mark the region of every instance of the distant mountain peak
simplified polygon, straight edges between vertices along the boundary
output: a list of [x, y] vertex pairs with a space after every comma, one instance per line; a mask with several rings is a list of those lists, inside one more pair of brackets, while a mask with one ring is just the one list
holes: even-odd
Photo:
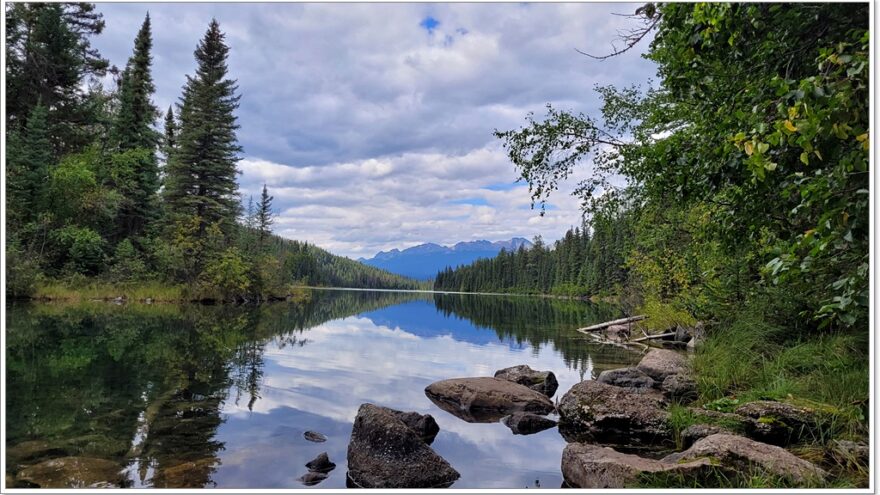
[[386, 251], [380, 251], [371, 259], [359, 258], [359, 262], [384, 269], [390, 272], [421, 279], [429, 279], [434, 277], [437, 272], [446, 268], [470, 264], [478, 259], [494, 257], [503, 249], [510, 251], [518, 249], [521, 245], [530, 248], [533, 244], [523, 237], [515, 237], [508, 240], [494, 241], [483, 240], [465, 241], [458, 242], [451, 246], [445, 246], [434, 243], [425, 243], [400, 250], [396, 248]]

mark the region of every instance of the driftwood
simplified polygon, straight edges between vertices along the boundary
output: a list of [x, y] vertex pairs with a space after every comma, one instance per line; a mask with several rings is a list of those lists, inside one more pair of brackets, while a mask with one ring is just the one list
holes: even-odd
[[638, 315], [630, 317], [614, 320], [578, 329], [579, 332], [584, 333], [589, 333], [606, 328], [613, 325], [620, 325], [627, 324], [643, 320], [649, 317], [646, 315]]
[[653, 335], [647, 336], [647, 335], [644, 337], [631, 340], [631, 342], [641, 342], [647, 340], [664, 338], [677, 335], [676, 334], [676, 332], [671, 332], [667, 333]]

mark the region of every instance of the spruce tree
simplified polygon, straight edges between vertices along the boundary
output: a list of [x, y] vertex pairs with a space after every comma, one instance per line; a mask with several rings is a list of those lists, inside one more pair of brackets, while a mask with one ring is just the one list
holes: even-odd
[[194, 52], [198, 67], [194, 76], [188, 76], [179, 108], [179, 132], [176, 146], [168, 162], [165, 195], [169, 211], [179, 218], [183, 216], [198, 219], [197, 237], [203, 238], [208, 225], [218, 223], [229, 236], [234, 227], [239, 205], [236, 179], [238, 154], [241, 150], [236, 138], [236, 119], [233, 112], [239, 105], [236, 82], [227, 78], [227, 58], [229, 50], [216, 20], [212, 20], [206, 33]]
[[47, 121], [56, 157], [80, 150], [94, 139], [94, 126], [82, 125], [95, 119], [96, 106], [90, 101], [91, 95], [83, 83], [92, 77], [99, 78], [104, 75], [109, 64], [90, 44], [90, 37], [102, 32], [105, 24], [93, 3], [13, 3], [6, 6], [6, 121], [8, 130], [23, 130], [33, 109], [40, 103], [50, 110]]
[[122, 75], [119, 100], [119, 108], [113, 125], [111, 141], [120, 152], [136, 148], [154, 149], [159, 142], [159, 134], [152, 128], [158, 115], [158, 110], [151, 101], [151, 95], [156, 91], [151, 72], [152, 57], [151, 52], [152, 46], [151, 25], [148, 13], [135, 39], [134, 51]]
[[43, 192], [48, 176], [49, 167], [54, 161], [47, 120], [48, 108], [39, 102], [32, 110], [23, 130], [10, 135], [7, 151], [7, 192], [7, 209], [11, 222], [23, 224], [33, 219], [42, 208]]
[[264, 248], [265, 242], [271, 233], [271, 225], [274, 223], [272, 211], [271, 212], [273, 197], [268, 194], [266, 183], [264, 184], [259, 204], [256, 213], [256, 226], [259, 232], [259, 245], [261, 249]]
[[177, 136], [178, 130], [172, 106], [170, 104], [165, 116], [164, 127], [163, 152], [167, 161], [173, 151], [176, 147]]
[[152, 43], [150, 18], [148, 13], [135, 39], [133, 53], [122, 75], [118, 108], [111, 131], [111, 144], [117, 153], [128, 155], [123, 159], [116, 159], [114, 163], [124, 164], [127, 170], [115, 172], [116, 176], [129, 175], [130, 180], [118, 191], [124, 195], [118, 220], [119, 226], [117, 233], [122, 238], [140, 234], [148, 221], [154, 216], [156, 195], [159, 188], [159, 174], [156, 150], [161, 136], [153, 127], [159, 111], [152, 102], [151, 97], [155, 90], [151, 73], [152, 58], [151, 53]]

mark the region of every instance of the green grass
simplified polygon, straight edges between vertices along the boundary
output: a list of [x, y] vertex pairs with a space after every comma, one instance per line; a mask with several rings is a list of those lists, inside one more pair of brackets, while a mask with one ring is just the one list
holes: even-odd
[[768, 399], [789, 401], [796, 405], [810, 407], [827, 418], [828, 431], [820, 431], [818, 441], [826, 441], [832, 438], [860, 438], [866, 433], [866, 419], [869, 379], [868, 335], [866, 330], [797, 336], [788, 335], [785, 328], [770, 325], [753, 314], [744, 314], [733, 323], [718, 327], [697, 352], [693, 362], [702, 404], [714, 404], [727, 400], [740, 404], [753, 400]]
[[[714, 325], [704, 344], [697, 349], [692, 362], [700, 396], [689, 408], [675, 403], [669, 407], [669, 422], [677, 447], [681, 448], [681, 432], [692, 424], [710, 424], [741, 432], [744, 424], [733, 420], [700, 414], [701, 409], [729, 412], [750, 401], [766, 399], [777, 400], [812, 409], [818, 416], [819, 427], [797, 445], [789, 447], [790, 451], [830, 472], [830, 476], [821, 486], [829, 488], [867, 487], [869, 469], [854, 459], [834, 460], [828, 455], [835, 439], [866, 441], [869, 388], [869, 337], [867, 328], [796, 334], [786, 325], [775, 325], [765, 320], [758, 310], [738, 314], [729, 321]], [[758, 471], [734, 474], [717, 471], [706, 477], [683, 476], [679, 474], [646, 474], [638, 479], [636, 485], [643, 488], [719, 488], [775, 488], [792, 486], [791, 481], [767, 476]]]

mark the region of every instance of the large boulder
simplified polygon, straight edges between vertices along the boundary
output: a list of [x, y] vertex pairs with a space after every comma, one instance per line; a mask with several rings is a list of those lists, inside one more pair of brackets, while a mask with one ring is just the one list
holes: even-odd
[[709, 459], [697, 459], [682, 463], [671, 463], [618, 452], [610, 448], [592, 444], [571, 443], [564, 448], [561, 464], [562, 474], [567, 485], [577, 488], [624, 488], [633, 484], [643, 473], [668, 473], [683, 477], [692, 476], [696, 477], [712, 468]]
[[783, 446], [795, 443], [815, 431], [819, 422], [819, 417], [815, 411], [809, 408], [796, 406], [788, 403], [772, 401], [755, 401], [743, 405], [737, 408], [735, 412], [740, 415], [752, 419], [746, 425], [746, 434], [750, 437], [760, 441]]
[[687, 361], [685, 356], [678, 352], [666, 349], [650, 349], [638, 364], [637, 368], [658, 382], [661, 382], [668, 376], [676, 374], [683, 374], [687, 372]]
[[404, 423], [392, 410], [371, 404], [362, 404], [359, 409], [353, 425], [352, 432], [347, 454], [348, 466], [347, 478], [351, 485], [363, 488], [431, 488], [448, 487], [458, 479], [460, 475], [448, 462], [437, 454], [424, 442], [419, 434]]
[[429, 399], [444, 410], [468, 422], [496, 422], [505, 416], [517, 412], [531, 412], [539, 414], [548, 414], [554, 410], [554, 406], [547, 396], [525, 386], [506, 380], [490, 377], [477, 377], [475, 378], [460, 378], [444, 380], [433, 383], [426, 388], [425, 392]]
[[16, 482], [26, 482], [42, 488], [118, 488], [125, 484], [122, 466], [110, 460], [95, 458], [71, 456], [51, 459], [20, 470], [16, 478]]
[[560, 432], [568, 442], [594, 441], [613, 443], [638, 444], [652, 444], [661, 443], [672, 438], [671, 430], [667, 422], [668, 414], [661, 399], [629, 389], [592, 381], [582, 381], [574, 386], [563, 396], [558, 408], [560, 416]]
[[552, 397], [558, 388], [558, 381], [552, 371], [540, 371], [531, 369], [528, 365], [519, 365], [496, 371], [493, 377], [524, 385], [549, 397]]
[[509, 416], [505, 417], [502, 421], [505, 425], [509, 427], [514, 434], [519, 435], [527, 435], [537, 433], [556, 426], [556, 421], [550, 419], [533, 413], [523, 412], [516, 412]]
[[697, 399], [698, 395], [697, 386], [696, 382], [690, 376], [682, 374], [674, 374], [666, 377], [661, 384], [660, 388], [666, 398], [671, 401], [682, 403], [689, 403]]
[[687, 450], [667, 456], [661, 461], [672, 463], [681, 463], [703, 458], [707, 458], [718, 464], [720, 468], [735, 473], [750, 475], [757, 472], [763, 475], [782, 478], [798, 484], [803, 484], [824, 479], [827, 473], [808, 461], [799, 458], [780, 447], [758, 442], [741, 436], [723, 433], [719, 433], [708, 436], [697, 441]]
[[655, 381], [649, 376], [637, 368], [632, 367], [602, 371], [596, 379], [597, 382], [628, 388], [649, 389], [655, 386]]

